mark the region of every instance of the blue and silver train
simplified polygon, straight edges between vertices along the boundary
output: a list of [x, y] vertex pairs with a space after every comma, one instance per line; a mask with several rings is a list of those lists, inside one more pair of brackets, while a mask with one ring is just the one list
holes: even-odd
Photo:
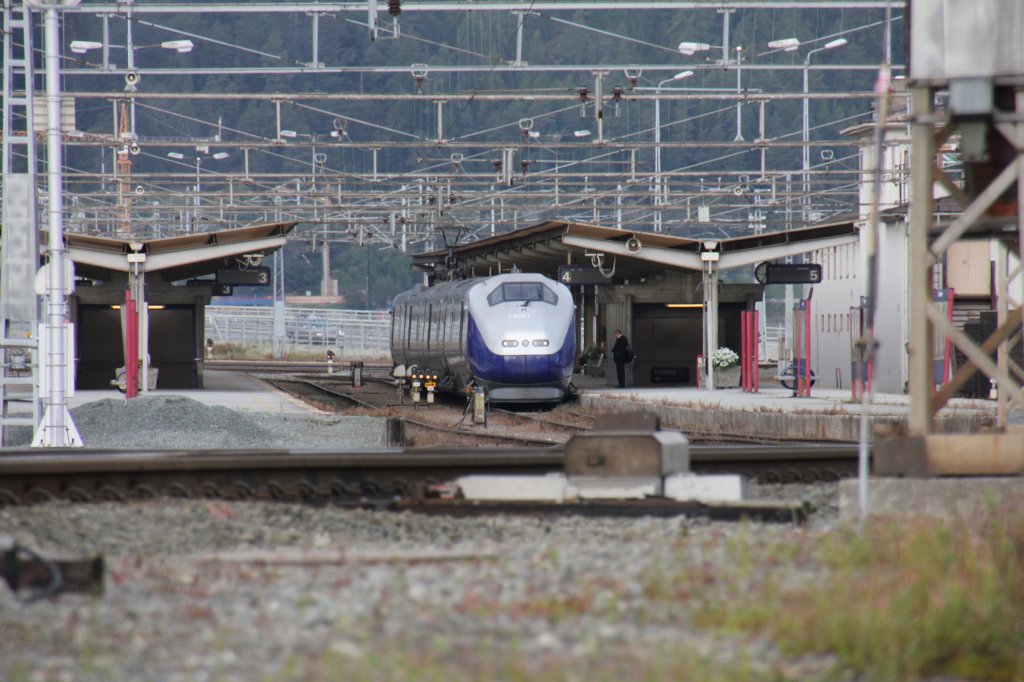
[[555, 402], [563, 400], [570, 388], [576, 348], [573, 299], [568, 287], [538, 274], [513, 273], [441, 283], [428, 287], [420, 286], [399, 295], [394, 299], [391, 335], [391, 352], [397, 375], [415, 368], [437, 372], [440, 388], [451, 391], [464, 391], [474, 387], [483, 387], [492, 402]]

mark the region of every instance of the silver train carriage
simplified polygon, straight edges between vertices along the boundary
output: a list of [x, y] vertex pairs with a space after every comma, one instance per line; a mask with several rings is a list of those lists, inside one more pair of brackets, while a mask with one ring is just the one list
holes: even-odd
[[451, 391], [462, 391], [472, 386], [482, 386], [493, 402], [554, 402], [563, 400], [570, 388], [576, 348], [573, 299], [567, 286], [538, 274], [511, 273], [418, 287], [398, 295], [394, 300], [391, 336], [391, 355], [397, 371], [407, 371], [413, 367], [439, 373], [439, 388]]

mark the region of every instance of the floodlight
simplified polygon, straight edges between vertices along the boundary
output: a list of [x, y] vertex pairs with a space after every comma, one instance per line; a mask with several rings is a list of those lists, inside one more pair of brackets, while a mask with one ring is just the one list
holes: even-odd
[[774, 49], [781, 49], [785, 51], [793, 51], [800, 47], [801, 43], [799, 39], [793, 37], [789, 38], [781, 39], [771, 41], [768, 43], [768, 47]]
[[74, 40], [69, 45], [71, 52], [79, 54], [83, 54], [91, 50], [103, 48], [103, 43], [92, 41]]
[[186, 53], [191, 52], [194, 47], [194, 45], [191, 40], [183, 39], [185, 40], [177, 40], [165, 41], [160, 44], [161, 47], [165, 49], [171, 49], [181, 53]]
[[684, 42], [679, 43], [677, 50], [681, 53], [690, 56], [697, 52], [709, 50], [711, 48], [710, 44], [694, 42]]

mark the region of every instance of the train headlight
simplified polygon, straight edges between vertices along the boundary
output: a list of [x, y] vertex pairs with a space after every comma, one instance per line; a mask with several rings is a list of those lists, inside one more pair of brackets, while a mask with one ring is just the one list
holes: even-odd
[[521, 343], [517, 340], [507, 340], [502, 340], [501, 345], [504, 347], [518, 347]]
[[531, 344], [530, 343], [528, 339], [524, 339], [521, 344], [525, 347], [527, 347]]
[[546, 347], [550, 345], [549, 339], [537, 339], [532, 342], [532, 346], [539, 347]]

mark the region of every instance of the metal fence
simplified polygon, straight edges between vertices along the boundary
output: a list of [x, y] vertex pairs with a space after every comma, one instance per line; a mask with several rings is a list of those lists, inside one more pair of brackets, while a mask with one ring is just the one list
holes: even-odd
[[[332, 350], [341, 357], [368, 357], [389, 354], [390, 316], [386, 310], [332, 310], [286, 307], [284, 314], [284, 336], [282, 340], [285, 351]], [[205, 335], [215, 343], [227, 343], [266, 352], [273, 350], [274, 332], [273, 306], [207, 306], [205, 310]]]

